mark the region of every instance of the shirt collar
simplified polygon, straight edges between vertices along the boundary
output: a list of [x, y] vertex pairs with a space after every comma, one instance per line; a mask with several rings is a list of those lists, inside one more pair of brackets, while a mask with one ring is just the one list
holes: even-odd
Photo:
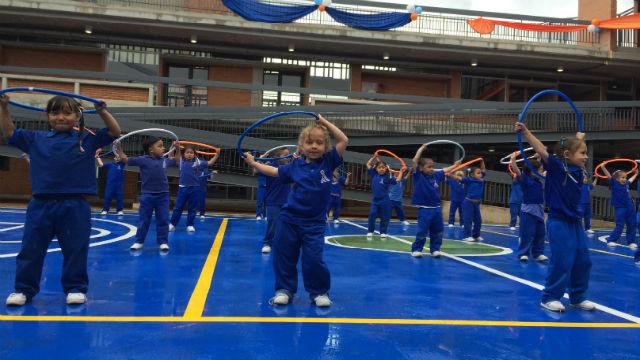
[[50, 138], [55, 136], [58, 134], [63, 134], [69, 136], [77, 136], [78, 132], [77, 131], [72, 129], [72, 130], [64, 132], [59, 131], [55, 129], [50, 129], [50, 131], [45, 136]]

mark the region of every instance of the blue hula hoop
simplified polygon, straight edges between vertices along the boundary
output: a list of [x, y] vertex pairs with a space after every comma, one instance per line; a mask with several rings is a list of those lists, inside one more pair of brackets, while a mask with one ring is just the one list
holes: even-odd
[[[576, 115], [576, 120], [578, 124], [578, 128], [579, 132], [584, 132], [584, 124], [582, 115], [577, 108], [574, 103], [567, 95], [560, 91], [551, 89], [552, 90], [544, 90], [534, 95], [527, 103], [520, 114], [519, 113], [518, 122], [524, 123], [524, 119], [527, 112], [529, 108], [537, 98], [549, 94], [554, 94], [558, 95], [564, 99], [570, 106], [573, 110]], [[535, 175], [543, 179], [546, 177], [542, 176], [532, 165], [525, 155], [524, 158], [524, 162]], [[525, 151], [522, 140], [522, 134], [520, 130], [517, 132], [518, 146], [523, 155]]]
[[[293, 111], [289, 112], [283, 112], [270, 115], [261, 119], [257, 121], [251, 125], [242, 133], [238, 139], [237, 146], [237, 150], [243, 159], [246, 157], [243, 150], [242, 146], [242, 142], [247, 135], [253, 130], [257, 127], [266, 122], [273, 119], [285, 116], [294, 115], [306, 115], [314, 117], [316, 120], [320, 118], [316, 113], [304, 111]], [[260, 158], [259, 161], [275, 161], [288, 158], [293, 157], [293, 153], [286, 156], [275, 158]]]
[[[0, 90], [0, 95], [11, 92], [37, 92], [55, 95], [65, 96], [91, 102], [95, 104], [104, 104], [104, 102], [100, 100], [85, 96], [77, 94], [69, 93], [63, 91], [53, 90], [35, 87], [13, 87]], [[42, 107], [31, 106], [14, 101], [10, 99], [10, 104], [24, 109], [44, 112], [46, 109]], [[96, 113], [95, 108], [90, 110], [83, 110], [83, 113]]]

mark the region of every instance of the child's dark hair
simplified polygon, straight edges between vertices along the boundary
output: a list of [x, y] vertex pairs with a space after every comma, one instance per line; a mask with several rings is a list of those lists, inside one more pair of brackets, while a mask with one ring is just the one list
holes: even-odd
[[47, 103], [45, 111], [46, 114], [58, 113], [66, 111], [76, 113], [80, 113], [78, 143], [80, 150], [84, 152], [81, 145], [82, 136], [85, 129], [85, 125], [84, 116], [81, 110], [81, 104], [77, 101], [70, 97], [60, 95], [56, 95], [50, 99]]
[[565, 150], [571, 154], [575, 153], [582, 144], [586, 144], [584, 140], [579, 139], [575, 137], [563, 137], [557, 144], [555, 148], [556, 155], [562, 158]]
[[420, 168], [426, 165], [430, 162], [436, 163], [435, 162], [432, 158], [425, 157], [427, 158], [421, 158], [418, 163], [418, 164]]
[[152, 136], [151, 136], [145, 141], [144, 141], [142, 145], [143, 153], [148, 154], [149, 154], [149, 149], [152, 145], [161, 140], [160, 138]]
[[183, 157], [187, 150], [192, 150], [194, 153], [195, 155], [195, 147], [193, 145], [187, 144], [189, 145], [184, 145], [182, 151]]
[[[529, 161], [532, 167], [537, 171], [539, 170], [542, 165], [543, 164], [539, 161], [534, 159], [529, 160]], [[529, 176], [533, 176], [533, 173], [529, 166], [523, 166], [523, 168], [522, 170]]]
[[377, 166], [383, 165], [385, 167], [385, 171], [388, 172], [388, 164], [385, 162], [381, 160], [379, 161], [377, 161], [374, 165], [374, 169], [376, 169], [379, 167]]

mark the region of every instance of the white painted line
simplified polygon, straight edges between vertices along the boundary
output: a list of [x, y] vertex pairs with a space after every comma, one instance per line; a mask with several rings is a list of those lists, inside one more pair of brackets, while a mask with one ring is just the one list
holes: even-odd
[[[446, 257], [451, 259], [471, 266], [505, 278], [531, 287], [541, 291], [545, 288], [543, 285], [524, 279], [512, 275], [490, 267], [444, 252], [442, 252], [442, 256]], [[640, 324], [640, 317], [635, 316], [594, 302], [597, 309], [610, 314], [632, 322]], [[345, 223], [367, 230], [367, 228], [363, 226], [349, 222], [345, 222]], [[569, 298], [568, 294], [564, 293], [564, 298]], [[395, 238], [395, 236], [389, 235], [390, 238]], [[402, 239], [396, 239], [400, 241], [405, 241]]]
[[17, 225], [12, 227], [4, 228], [0, 229], [0, 232], [4, 232], [14, 230], [19, 229], [24, 227], [24, 224], [20, 224], [22, 225]]
[[[597, 237], [598, 240], [608, 245], [608, 239], [609, 235], [604, 235]], [[615, 247], [622, 247], [630, 249], [631, 248], [627, 245], [619, 244], [620, 243], [616, 243], [612, 246]]]

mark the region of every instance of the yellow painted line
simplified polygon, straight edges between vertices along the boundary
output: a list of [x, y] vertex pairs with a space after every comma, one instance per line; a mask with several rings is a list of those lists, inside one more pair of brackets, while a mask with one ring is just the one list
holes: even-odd
[[219, 229], [204, 265], [199, 278], [195, 287], [183, 316], [185, 319], [194, 320], [201, 318], [212, 281], [219, 254], [229, 218], [224, 218], [221, 223]]
[[201, 317], [190, 319], [183, 317], [143, 316], [138, 317], [134, 316], [18, 316], [0, 315], [0, 321], [47, 322], [91, 322], [100, 323], [117, 322], [140, 323], [158, 322], [203, 323], [317, 323], [321, 324], [330, 323], [353, 324], [390, 325], [431, 325], [454, 326], [485, 326], [508, 327], [550, 327], [573, 328], [635, 328], [640, 329], [640, 324], [633, 323], [583, 322], [549, 322], [468, 320], [438, 319], [405, 319], [383, 318], [308, 318], [286, 317], [245, 317], [239, 316]]

